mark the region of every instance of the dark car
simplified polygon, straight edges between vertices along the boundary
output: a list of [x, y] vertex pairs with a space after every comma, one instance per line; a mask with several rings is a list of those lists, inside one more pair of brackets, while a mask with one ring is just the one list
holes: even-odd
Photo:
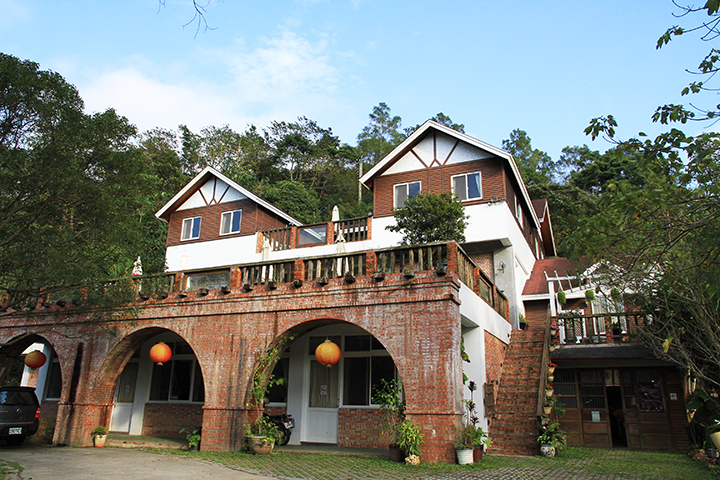
[[38, 430], [40, 409], [38, 399], [35, 393], [35, 387], [0, 386], [0, 438], [6, 441], [10, 445], [19, 445], [24, 441], [25, 437], [35, 434]]

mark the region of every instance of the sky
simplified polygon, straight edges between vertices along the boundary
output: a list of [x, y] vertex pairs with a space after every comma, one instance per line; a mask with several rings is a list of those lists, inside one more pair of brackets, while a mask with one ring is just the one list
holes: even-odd
[[[498, 148], [516, 127], [526, 131], [535, 147], [557, 159], [565, 146], [588, 144], [592, 149], [605, 150], [609, 145], [600, 139], [593, 142], [582, 132], [592, 118], [612, 114], [619, 123], [618, 137], [628, 138], [642, 131], [654, 136], [663, 129], [651, 123], [651, 115], [660, 104], [684, 102], [679, 92], [695, 78], [684, 70], [696, 67], [711, 47], [693, 35], [684, 35], [657, 51], [656, 40], [672, 25], [690, 26], [700, 17], [677, 19], [678, 10], [670, 0], [475, 1], [335, 0], [210, 0], [205, 11], [208, 29], [194, 21], [191, 0], [72, 1], [68, 0], [0, 0], [0, 52], [39, 63], [41, 68], [56, 71], [78, 88], [88, 113], [113, 108], [143, 131], [158, 127], [175, 129], [181, 124], [198, 133], [203, 127], [228, 125], [241, 133], [251, 124], [263, 129], [275, 120], [293, 121], [303, 115], [332, 130], [344, 143], [355, 145], [373, 107], [384, 101], [403, 121], [403, 127], [418, 125], [440, 112], [465, 125], [466, 133]], [[687, 134], [699, 134], [703, 126], [691, 125]]]

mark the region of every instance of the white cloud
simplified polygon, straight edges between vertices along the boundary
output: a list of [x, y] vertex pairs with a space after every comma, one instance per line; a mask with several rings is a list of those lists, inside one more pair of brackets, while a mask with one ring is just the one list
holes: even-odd
[[[342, 70], [333, 64], [333, 59], [342, 62], [347, 61], [347, 54], [340, 54], [330, 51], [327, 40], [323, 38], [313, 42], [292, 32], [284, 31], [274, 37], [262, 39], [259, 46], [249, 49], [241, 41], [228, 50], [201, 53], [202, 63], [158, 65], [141, 56], [127, 57], [121, 67], [100, 73], [83, 73], [88, 80], [77, 83], [88, 112], [101, 111], [111, 107], [137, 125], [141, 131], [156, 127], [175, 128], [180, 124], [187, 124], [195, 132], [208, 125], [229, 125], [236, 130], [241, 131], [251, 122], [263, 128], [273, 120], [292, 121], [302, 114], [319, 121], [321, 125], [338, 127], [347, 116], [348, 102], [342, 98], [344, 89], [351, 80], [341, 82]], [[200, 68], [205, 70], [204, 84], [196, 81], [192, 72]], [[207, 71], [219, 72], [214, 75], [207, 75]]]

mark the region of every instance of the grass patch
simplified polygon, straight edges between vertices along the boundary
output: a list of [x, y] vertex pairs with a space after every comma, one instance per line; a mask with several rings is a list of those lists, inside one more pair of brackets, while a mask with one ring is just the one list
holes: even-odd
[[241, 452], [187, 452], [176, 450], [166, 452], [174, 454], [197, 458], [247, 472], [275, 476], [318, 480], [330, 478], [340, 480], [356, 480], [381, 478], [395, 480], [430, 478], [471, 478], [473, 472], [506, 478], [552, 479], [558, 477], [598, 479], [611, 478], [615, 480], [702, 480], [719, 478], [704, 462], [692, 459], [684, 454], [621, 450], [578, 448], [567, 448], [554, 458], [485, 455], [481, 463], [465, 466], [445, 464], [422, 464], [416, 467], [392, 462], [386, 459], [342, 455], [290, 452], [274, 453], [268, 456], [258, 456]]
[[0, 480], [13, 480], [21, 478], [20, 475], [23, 469], [20, 465], [14, 462], [0, 460]]

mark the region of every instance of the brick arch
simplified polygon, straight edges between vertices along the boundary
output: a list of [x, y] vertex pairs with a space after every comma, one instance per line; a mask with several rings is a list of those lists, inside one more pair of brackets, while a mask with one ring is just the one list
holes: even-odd
[[[0, 384], [3, 384], [8, 373], [15, 359], [21, 355], [21, 353], [34, 343], [41, 343], [49, 346], [52, 351], [53, 355], [57, 355], [53, 342], [47, 337], [37, 333], [24, 333], [16, 335], [5, 341], [0, 341]], [[45, 361], [51, 361], [50, 356]]]
[[[402, 361], [402, 355], [397, 341], [393, 342], [391, 336], [387, 335], [383, 330], [375, 325], [370, 325], [358, 322], [353, 319], [346, 319], [334, 317], [320, 317], [318, 318], [304, 319], [289, 327], [278, 335], [269, 345], [273, 345], [281, 336], [291, 334], [297, 338], [317, 328], [335, 324], [347, 324], [355, 326], [363, 330], [372, 336], [383, 345], [396, 366], [401, 382], [404, 377], [404, 372], [408, 367], [407, 362]], [[270, 372], [273, 372], [271, 367]]]

